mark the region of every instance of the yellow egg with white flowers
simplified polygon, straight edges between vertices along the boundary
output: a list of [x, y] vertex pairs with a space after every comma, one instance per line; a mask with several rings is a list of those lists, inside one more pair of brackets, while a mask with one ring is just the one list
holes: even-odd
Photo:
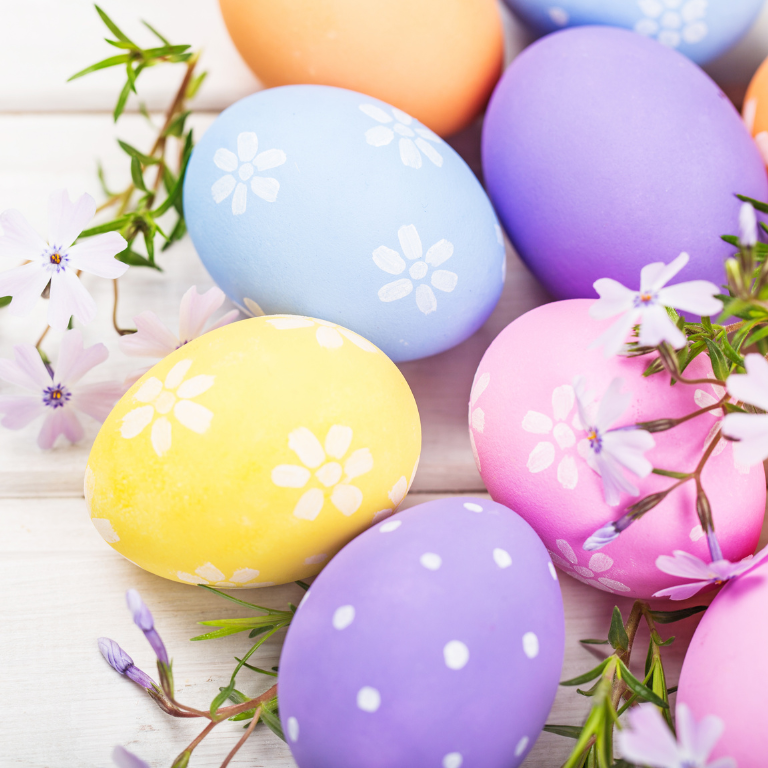
[[119, 401], [103, 425], [91, 450], [85, 475], [85, 496], [96, 531], [118, 552], [145, 570], [175, 581], [231, 588], [268, 586], [313, 576], [349, 540], [396, 509], [413, 482], [420, 452], [421, 432], [417, 407], [407, 382], [386, 355], [364, 338], [338, 325], [306, 317], [276, 315], [245, 320], [212, 331], [177, 349], [142, 376]]

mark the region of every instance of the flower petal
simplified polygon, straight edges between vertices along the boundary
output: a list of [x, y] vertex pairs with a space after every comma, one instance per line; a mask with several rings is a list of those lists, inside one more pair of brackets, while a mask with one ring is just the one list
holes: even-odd
[[238, 160], [236, 154], [225, 148], [219, 148], [214, 155], [214, 162], [217, 167], [228, 173], [234, 172], [238, 167]]
[[631, 309], [624, 314], [603, 333], [588, 346], [588, 349], [603, 347], [603, 352], [605, 359], [618, 354], [626, 342], [640, 314], [639, 310]]
[[0, 238], [0, 256], [30, 260], [39, 260], [48, 246], [46, 242], [31, 226], [20, 212], [14, 209], [9, 209], [0, 214], [0, 224], [3, 234]]
[[433, 146], [428, 143], [422, 138], [420, 137], [415, 139], [415, 143], [419, 150], [424, 153], [431, 162], [438, 167], [441, 167], [443, 163], [443, 157]]
[[408, 484], [405, 476], [401, 476], [388, 493], [388, 497], [396, 509], [402, 502], [408, 491]]
[[209, 409], [191, 400], [179, 400], [175, 405], [173, 411], [174, 415], [182, 425], [199, 434], [203, 434], [208, 430], [213, 414]]
[[178, 388], [176, 393], [179, 398], [194, 398], [210, 389], [215, 380], [215, 376], [203, 374], [201, 374], [182, 382]]
[[681, 764], [680, 754], [674, 737], [655, 705], [645, 702], [629, 710], [628, 717], [630, 728], [619, 731], [617, 737], [622, 756], [629, 761], [642, 765], [667, 766], [675, 768]]
[[365, 133], [366, 142], [370, 145], [376, 147], [389, 145], [394, 138], [395, 134], [391, 129], [385, 126], [379, 125], [368, 129]]
[[413, 285], [410, 279], [405, 278], [386, 284], [379, 289], [378, 294], [379, 299], [384, 302], [391, 302], [402, 298], [410, 294], [413, 289]]
[[660, 555], [656, 560], [656, 567], [664, 573], [682, 578], [710, 580], [712, 576], [711, 570], [708, 564], [692, 554], [681, 550], [675, 550], [673, 556], [665, 555]]
[[31, 312], [39, 300], [43, 291], [49, 280], [50, 276], [48, 272], [39, 261], [34, 261], [0, 273], [0, 296], [11, 296], [12, 300], [9, 311], [12, 316], [23, 316]]
[[353, 431], [351, 427], [340, 425], [332, 425], [328, 432], [325, 441], [325, 452], [330, 456], [337, 459], [341, 459], [349, 449], [353, 436]]
[[425, 284], [422, 284], [417, 287], [415, 295], [417, 307], [422, 313], [426, 315], [437, 310], [437, 305], [436, 298], [430, 286]]
[[363, 500], [363, 493], [356, 487], [351, 485], [341, 484], [335, 487], [331, 495], [331, 501], [342, 514], [349, 516], [355, 513], [361, 505]]
[[235, 187], [237, 182], [234, 176], [228, 174], [218, 179], [211, 187], [211, 191], [213, 198], [216, 203], [220, 203], [230, 195]]
[[14, 346], [14, 360], [0, 359], [0, 378], [12, 384], [34, 391], [41, 390], [51, 385], [52, 379], [42, 360], [38, 351], [32, 344], [19, 344]]
[[147, 379], [136, 392], [133, 396], [135, 400], [145, 403], [150, 403], [156, 399], [162, 391], [163, 387], [162, 382], [154, 376]]
[[215, 311], [219, 309], [225, 300], [225, 294], [218, 287], [214, 286], [202, 294], [198, 293], [196, 286], [192, 286], [183, 296], [180, 305], [179, 328], [179, 339], [183, 344], [201, 335], [203, 328]]
[[633, 307], [636, 293], [611, 278], [603, 278], [596, 281], [593, 286], [600, 298], [589, 307], [589, 316], [598, 320], [606, 319], [627, 311]]
[[164, 387], [170, 390], [174, 390], [179, 386], [189, 370], [193, 361], [190, 359], [185, 359], [175, 364], [166, 376], [164, 383]]
[[278, 179], [267, 177], [262, 177], [254, 176], [251, 181], [251, 187], [253, 192], [259, 197], [268, 202], [275, 202], [277, 198], [280, 186]]
[[0, 395], [0, 413], [5, 415], [0, 421], [4, 428], [15, 430], [23, 428], [40, 416], [46, 408], [40, 397], [20, 396]]
[[372, 353], [375, 353], [379, 351], [377, 347], [373, 344], [359, 335], [353, 332], [343, 328], [338, 328], [339, 333], [340, 333], [358, 347], [364, 351]]
[[378, 267], [389, 274], [397, 275], [402, 273], [406, 267], [406, 263], [402, 257], [397, 251], [382, 245], [373, 251], [373, 260]]
[[237, 148], [238, 158], [243, 162], [250, 162], [256, 156], [258, 149], [258, 140], [257, 135], [253, 132], [241, 132], [237, 138]]
[[404, 165], [417, 169], [421, 167], [422, 163], [421, 154], [412, 140], [408, 138], [401, 138], [399, 141], [399, 151], [401, 159]]
[[528, 410], [523, 418], [522, 427], [526, 432], [536, 434], [546, 434], [552, 431], [553, 423], [549, 417], [536, 411]]
[[125, 385], [115, 381], [105, 381], [81, 386], [74, 392], [71, 403], [75, 409], [93, 418], [102, 424], [116, 403], [125, 392]]
[[602, 432], [608, 430], [623, 414], [629, 406], [632, 400], [632, 395], [628, 392], [622, 393], [621, 389], [624, 383], [623, 378], [615, 377], [611, 382], [600, 402], [595, 420], [595, 425]]
[[171, 447], [172, 443], [172, 427], [170, 421], [164, 416], [162, 416], [153, 423], [151, 433], [151, 443], [158, 457], [162, 457]]
[[64, 334], [61, 341], [59, 356], [55, 370], [55, 378], [58, 382], [70, 385], [77, 383], [87, 372], [107, 359], [109, 354], [105, 345], [100, 343], [94, 344], [86, 349], [83, 345], [82, 334], [78, 329], [71, 329]]
[[714, 297], [722, 290], [713, 283], [703, 280], [696, 280], [665, 287], [658, 291], [658, 301], [663, 305], [702, 316], [717, 315], [723, 308], [722, 301]]
[[388, 123], [393, 122], [393, 118], [386, 112], [378, 106], [371, 104], [363, 104], [358, 107], [365, 114], [381, 123]]
[[677, 601], [685, 600], [695, 595], [705, 587], [712, 583], [712, 580], [694, 582], [689, 584], [673, 586], [656, 592], [652, 597], [668, 597], [672, 600]]
[[736, 374], [729, 377], [726, 384], [729, 394], [741, 401], [754, 405], [764, 410], [768, 410], [768, 362], [760, 354], [752, 353], [745, 356], [745, 366], [746, 374]]
[[128, 412], [122, 419], [120, 431], [123, 438], [130, 439], [139, 435], [147, 425], [151, 424], [154, 414], [154, 408], [150, 405], [146, 405], [134, 409]]
[[[240, 313], [239, 309], [233, 309], [223, 315], [219, 320], [214, 323], [205, 331], [206, 333], [225, 326], [237, 320]], [[249, 302], [257, 308], [259, 306], [254, 302], [246, 297], [244, 300], [247, 306]], [[263, 312], [259, 315], [254, 312], [253, 316], [259, 316], [263, 315]]]
[[618, 462], [613, 459], [611, 455], [606, 452], [596, 453], [592, 450], [598, 472], [601, 476], [606, 504], [610, 506], [617, 506], [620, 501], [621, 494], [626, 493], [635, 496], [640, 492], [625, 476]]
[[245, 213], [247, 205], [247, 186], [243, 183], [237, 183], [233, 197], [231, 207], [233, 215], [241, 215]]
[[275, 149], [270, 149], [258, 154], [253, 162], [258, 171], [262, 171], [277, 167], [285, 163], [287, 158], [285, 153], [283, 150]]
[[72, 316], [84, 324], [88, 324], [96, 316], [97, 310], [96, 304], [93, 298], [85, 288], [74, 270], [66, 269], [52, 275], [48, 311], [48, 321], [50, 326], [56, 330], [62, 331], [66, 329]]
[[574, 388], [567, 384], [556, 387], [553, 391], [552, 398], [552, 405], [554, 417], [558, 421], [564, 421], [570, 413], [574, 405], [575, 399]]
[[453, 255], [454, 249], [453, 244], [445, 239], [442, 239], [430, 247], [426, 254], [425, 261], [433, 267], [437, 267], [446, 261]]
[[288, 446], [299, 458], [306, 466], [314, 469], [320, 466], [325, 460], [325, 454], [322, 446], [319, 441], [311, 431], [305, 427], [301, 427], [289, 433], [288, 440]]
[[768, 458], [768, 414], [750, 414], [732, 413], [725, 416], [722, 423], [723, 434], [739, 441], [733, 444], [734, 459], [736, 463], [751, 466], [758, 464]]
[[557, 479], [563, 487], [570, 490], [576, 487], [578, 480], [578, 472], [574, 458], [570, 455], [566, 455], [560, 461], [557, 468]]
[[474, 405], [489, 385], [491, 378], [490, 372], [485, 372], [479, 376], [473, 384], [470, 396], [470, 404]]
[[555, 456], [555, 450], [553, 445], [548, 442], [539, 442], [530, 453], [526, 466], [530, 473], [538, 473], [545, 470], [553, 463]]
[[70, 200], [67, 191], [63, 189], [50, 194], [48, 205], [48, 232], [50, 245], [66, 248], [72, 244], [94, 216], [96, 211], [95, 200], [88, 194], [84, 194], [73, 203]]
[[294, 465], [285, 465], [277, 465], [272, 471], [271, 476], [272, 482], [279, 487], [296, 488], [304, 487], [311, 477], [310, 471], [305, 467]]
[[323, 492], [318, 488], [312, 488], [307, 491], [301, 496], [296, 505], [293, 512], [294, 516], [301, 519], [310, 520], [314, 520], [322, 510], [325, 501]]
[[70, 443], [75, 443], [83, 438], [83, 429], [73, 410], [63, 407], [52, 410], [44, 421], [37, 441], [40, 448], [49, 449], [53, 447], [58, 436], [62, 433]]
[[119, 342], [120, 348], [123, 353], [130, 356], [155, 357], [162, 358], [174, 351], [181, 343], [160, 320], [154, 312], [148, 310], [133, 318], [137, 329], [136, 333], [120, 337]]
[[641, 270], [641, 290], [647, 290], [653, 293], [657, 293], [673, 278], [685, 267], [689, 260], [688, 254], [683, 252], [671, 262], [660, 269], [656, 270], [654, 274], [649, 274], [649, 283], [646, 285], [643, 281], [643, 273]]
[[611, 431], [602, 436], [602, 451], [610, 456], [623, 466], [640, 478], [646, 477], [653, 470], [653, 465], [643, 454], [655, 446], [655, 441], [651, 434], [644, 430], [636, 429]]
[[448, 270], [435, 270], [431, 276], [431, 285], [438, 289], [445, 292], [452, 292], [456, 286], [458, 281], [458, 275]]
[[327, 348], [333, 349], [341, 347], [343, 344], [343, 340], [340, 334], [336, 328], [323, 326], [319, 326], [316, 331], [316, 337], [320, 346]]
[[367, 473], [373, 469], [374, 463], [370, 450], [366, 447], [353, 452], [344, 464], [344, 471], [348, 479], [352, 479], [359, 476]]
[[115, 255], [126, 249], [127, 243], [123, 237], [117, 232], [108, 232], [87, 239], [71, 247], [68, 251], [71, 266], [102, 278], [113, 279], [121, 277], [130, 266], [116, 259]]
[[398, 238], [403, 253], [408, 260], [416, 260], [422, 258], [422, 245], [421, 240], [415, 225], [403, 225], [398, 230]]

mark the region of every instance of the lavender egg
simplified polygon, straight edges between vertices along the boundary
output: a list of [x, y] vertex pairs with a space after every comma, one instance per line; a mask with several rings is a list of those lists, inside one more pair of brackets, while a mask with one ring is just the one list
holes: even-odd
[[556, 693], [564, 653], [564, 614], [555, 568], [538, 536], [522, 518], [502, 505], [485, 499], [454, 497], [418, 505], [376, 525], [347, 545], [320, 574], [306, 595], [289, 630], [279, 664], [280, 714], [289, 746], [300, 768], [514, 768], [522, 763], [544, 725]]
[[768, 180], [758, 151], [738, 113], [715, 83], [684, 55], [628, 30], [598, 26], [566, 29], [543, 38], [520, 54], [505, 72], [491, 99], [483, 130], [482, 157], [487, 189], [512, 243], [529, 268], [555, 298], [594, 298], [593, 282], [607, 276], [635, 289], [642, 266], [655, 261], [668, 262], [685, 250], [692, 258], [683, 280], [706, 279], [720, 285], [724, 280], [723, 262], [733, 249], [721, 240], [721, 235], [736, 234], [740, 202], [737, 193], [763, 200], [768, 196]]

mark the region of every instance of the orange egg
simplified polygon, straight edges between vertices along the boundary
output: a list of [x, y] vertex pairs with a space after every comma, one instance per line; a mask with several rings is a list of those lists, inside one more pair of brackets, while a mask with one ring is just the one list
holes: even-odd
[[768, 165], [768, 57], [760, 66], [749, 84], [745, 97], [743, 108], [743, 117], [747, 127], [755, 139], [764, 160]]
[[332, 85], [366, 93], [403, 110], [445, 137], [465, 127], [483, 108], [501, 72], [503, 55], [503, 30], [495, 0], [219, 0], [225, 22], [238, 51], [266, 87], [302, 83]]

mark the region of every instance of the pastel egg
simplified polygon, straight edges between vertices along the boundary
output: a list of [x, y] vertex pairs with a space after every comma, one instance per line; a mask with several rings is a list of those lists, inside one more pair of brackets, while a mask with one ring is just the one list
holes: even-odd
[[544, 725], [556, 692], [564, 654], [564, 614], [556, 572], [538, 536], [521, 517], [499, 504], [484, 499], [454, 497], [421, 504], [373, 527], [344, 548], [314, 581], [288, 631], [279, 666], [280, 713], [291, 751], [300, 768], [382, 768], [514, 768], [522, 763]]
[[346, 542], [400, 505], [413, 479], [420, 450], [420, 421], [409, 386], [393, 363], [370, 342], [342, 327], [308, 317], [284, 316], [246, 320], [217, 329], [179, 348], [140, 378], [113, 409], [96, 438], [85, 473], [85, 496], [95, 528], [112, 547], [139, 567], [174, 581], [231, 587], [259, 587], [313, 576]]
[[361, 3], [357, 0], [272, 0], [263, 3], [246, 0], [219, 0], [227, 29], [241, 55], [264, 85], [269, 87], [306, 83], [337, 86], [366, 93], [404, 110], [443, 136], [465, 127], [481, 110], [501, 72], [503, 55], [503, 34], [500, 16], [494, 0], [391, 0]]
[[768, 58], [760, 66], [750, 82], [744, 99], [743, 114], [744, 122], [752, 135], [765, 162], [768, 163]]
[[706, 716], [716, 716], [723, 722], [724, 730], [710, 757], [713, 763], [719, 758], [732, 757], [740, 768], [763, 768], [768, 750], [768, 733], [765, 727], [765, 688], [768, 683], [768, 657], [762, 650], [768, 630], [768, 563], [764, 562], [752, 571], [725, 586], [704, 614], [688, 648], [680, 676], [677, 701], [687, 704], [698, 721]]
[[739, 203], [737, 193], [763, 200], [768, 196], [768, 183], [762, 160], [735, 108], [709, 77], [682, 55], [630, 31], [606, 27], [580, 27], [559, 32], [537, 41], [513, 61], [492, 96], [483, 131], [483, 167], [488, 190], [511, 241], [527, 265], [555, 298], [594, 298], [593, 281], [609, 276], [626, 285], [634, 285], [644, 264], [669, 261], [685, 250], [693, 259], [687, 278], [723, 283], [723, 263], [732, 251], [720, 236], [737, 232]]
[[374, 343], [396, 362], [433, 355], [462, 342], [483, 324], [501, 295], [505, 257], [501, 231], [488, 198], [471, 170], [453, 149], [409, 115], [371, 97], [336, 88], [317, 86], [290, 86], [261, 92], [239, 101], [219, 116], [194, 149], [185, 180], [184, 203], [190, 235], [207, 270], [232, 300], [253, 314], [291, 313], [317, 317], [349, 327]]
[[[660, 571], [655, 564], [657, 556], [684, 550], [708, 562], [708, 548], [696, 512], [694, 483], [685, 483], [613, 541], [594, 553], [582, 549], [589, 536], [609, 521], [620, 519], [628, 506], [647, 495], [667, 489], [675, 480], [652, 474], [643, 479], [628, 476], [639, 490], [638, 498], [624, 492], [617, 507], [606, 505], [601, 478], [588, 462], [587, 434], [578, 418], [573, 382], [576, 376], [584, 376], [586, 387], [600, 398], [615, 378], [623, 379], [622, 391], [632, 393], [631, 405], [617, 419], [615, 427], [663, 418], [679, 417], [715, 403], [724, 393], [710, 384], [670, 386], [668, 374], [641, 377], [651, 358], [603, 357], [603, 350], [588, 347], [613, 321], [595, 321], [588, 316], [590, 300], [570, 300], [539, 306], [508, 325], [489, 347], [477, 370], [470, 399], [470, 436], [481, 475], [493, 499], [516, 510], [540, 535], [556, 564], [572, 577], [604, 591], [645, 599], [674, 584], [687, 583]], [[766, 495], [763, 465], [749, 467], [737, 464], [731, 443], [720, 440], [704, 469], [701, 480], [712, 507], [716, 531], [725, 557], [736, 561], [755, 551], [764, 515]], [[693, 471], [717, 429], [723, 413], [713, 410], [667, 431], [654, 433], [655, 447], [645, 455], [656, 468], [680, 472]], [[689, 378], [712, 377], [708, 359], [702, 354], [686, 368]]]
[[544, 34], [566, 27], [588, 25], [606, 25], [631, 29], [670, 48], [676, 49], [700, 64], [715, 58], [729, 49], [747, 32], [762, 8], [765, 0], [505, 0], [506, 4], [538, 33]]

